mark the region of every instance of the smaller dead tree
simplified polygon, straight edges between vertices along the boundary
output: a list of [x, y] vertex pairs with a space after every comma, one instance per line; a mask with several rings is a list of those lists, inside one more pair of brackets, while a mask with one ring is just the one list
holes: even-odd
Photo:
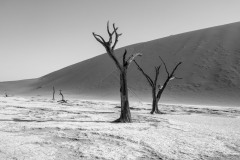
[[5, 97], [8, 97], [8, 94], [6, 90], [4, 91]]
[[55, 87], [53, 85], [53, 96], [52, 100], [55, 100]]
[[163, 60], [160, 56], [159, 57], [163, 64], [166, 72], [167, 73], [167, 77], [165, 81], [161, 87], [161, 85], [157, 83], [160, 71], [161, 65], [155, 67], [155, 76], [153, 80], [148, 74], [147, 75], [144, 71], [140, 66], [134, 59], [134, 61], [138, 69], [144, 76], [147, 80], [152, 89], [152, 109], [150, 113], [152, 114], [155, 113], [159, 114], [163, 113], [159, 111], [158, 107], [158, 103], [161, 97], [164, 90], [170, 81], [174, 79], [182, 79], [177, 77], [174, 74], [175, 72], [182, 62], [177, 63], [177, 64], [171, 72], [169, 72], [165, 62]]
[[66, 103], [68, 102], [64, 99], [63, 93], [62, 95], [62, 90], [58, 90], [61, 92], [58, 94], [62, 96], [62, 100], [61, 100], [57, 102]]

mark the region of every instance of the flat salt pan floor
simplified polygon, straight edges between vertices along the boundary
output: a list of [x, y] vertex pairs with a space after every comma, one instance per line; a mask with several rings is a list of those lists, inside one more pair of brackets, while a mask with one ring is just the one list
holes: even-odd
[[136, 160], [154, 159], [173, 160], [193, 160], [197, 159], [216, 160], [240, 160], [240, 108], [220, 107], [164, 105], [160, 105], [161, 110], [167, 114], [153, 115], [149, 114], [151, 106], [150, 104], [131, 104], [131, 110], [133, 123], [129, 124], [116, 124], [111, 122], [119, 117], [119, 104], [112, 102], [82, 101], [78, 100], [71, 100], [64, 104], [38, 97], [34, 97], [27, 99], [16, 97], [0, 98], [0, 160], [81, 160], [79, 159], [87, 160], [99, 159], [108, 160], [123, 160], [127, 159]]

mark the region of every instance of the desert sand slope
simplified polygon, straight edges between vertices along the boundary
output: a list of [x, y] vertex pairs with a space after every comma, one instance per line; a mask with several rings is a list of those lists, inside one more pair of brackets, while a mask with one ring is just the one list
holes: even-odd
[[38, 79], [30, 79], [26, 80], [12, 81], [3, 82], [0, 82], [0, 94], [4, 94], [5, 92], [10, 96], [14, 96], [16, 94], [29, 92], [33, 89], [35, 88], [35, 85], [38, 81]]
[[[179, 103], [198, 103], [222, 105], [236, 105], [240, 104], [239, 94], [240, 95], [240, 30], [240, 22], [226, 25], [209, 28], [185, 33], [167, 37], [143, 43], [136, 44], [121, 48], [116, 51], [117, 57], [121, 57], [125, 48], [128, 50], [128, 55], [138, 52], [144, 53], [142, 57], [137, 59], [146, 72], [153, 76], [154, 72], [154, 66], [160, 63], [158, 57], [160, 54], [172, 70], [173, 65], [179, 61], [184, 62], [177, 72], [178, 76], [183, 78], [183, 80], [175, 80], [171, 82], [163, 97], [164, 102]], [[31, 87], [23, 85], [23, 87], [30, 87], [19, 92], [18, 89], [21, 88], [22, 83], [16, 87], [16, 93], [35, 94], [47, 94], [51, 95], [51, 91], [53, 84], [58, 89], [63, 89], [66, 94], [76, 94], [86, 98], [88, 96], [93, 98], [110, 99], [119, 97], [119, 92], [118, 73], [114, 64], [110, 58], [104, 54], [70, 66], [49, 74], [38, 79], [33, 83], [29, 83]], [[132, 64], [128, 72], [128, 77], [130, 93], [130, 97], [136, 100], [150, 100], [150, 89], [144, 77], [137, 71], [136, 66]], [[160, 84], [166, 76], [162, 67], [161, 72]], [[1, 89], [10, 83], [0, 84]]]

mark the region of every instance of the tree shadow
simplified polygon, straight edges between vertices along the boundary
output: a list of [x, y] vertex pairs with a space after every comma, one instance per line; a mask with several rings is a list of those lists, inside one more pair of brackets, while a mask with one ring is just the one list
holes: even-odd
[[22, 122], [80, 122], [78, 123], [83, 122], [87, 122], [102, 123], [109, 123], [112, 121], [84, 121], [70, 120], [53, 120], [55, 119], [51, 120], [34, 120], [28, 119], [30, 120], [26, 119], [14, 118], [12, 120], [8, 120], [0, 119], [0, 121], [7, 121]]

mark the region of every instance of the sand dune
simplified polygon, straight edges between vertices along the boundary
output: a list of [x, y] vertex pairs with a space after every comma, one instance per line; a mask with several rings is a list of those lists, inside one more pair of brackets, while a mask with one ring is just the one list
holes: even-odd
[[[162, 102], [176, 103], [199, 104], [224, 105], [239, 106], [240, 102], [239, 96], [240, 94], [240, 40], [240, 22], [226, 25], [199, 30], [171, 36], [147, 42], [132, 45], [116, 50], [117, 57], [121, 57], [124, 49], [128, 49], [128, 55], [138, 52], [143, 53], [143, 57], [136, 59], [146, 72], [153, 76], [154, 70], [154, 66], [160, 63], [158, 56], [161, 55], [171, 69], [178, 61], [184, 62], [177, 72], [178, 76], [184, 78], [181, 80], [175, 80], [169, 85], [163, 97]], [[63, 89], [66, 95], [75, 95], [83, 98], [106, 99], [118, 99], [119, 95], [119, 90], [118, 73], [114, 64], [110, 58], [105, 54], [78, 63], [33, 80], [0, 83], [0, 90], [7, 89], [11, 94], [20, 95], [51, 95], [52, 86], [54, 85], [56, 89]], [[144, 77], [137, 71], [136, 67], [133, 63], [129, 70], [128, 75], [130, 98], [137, 101], [147, 101], [151, 99], [150, 94], [150, 89]], [[162, 68], [161, 73], [160, 84], [166, 76]]]

